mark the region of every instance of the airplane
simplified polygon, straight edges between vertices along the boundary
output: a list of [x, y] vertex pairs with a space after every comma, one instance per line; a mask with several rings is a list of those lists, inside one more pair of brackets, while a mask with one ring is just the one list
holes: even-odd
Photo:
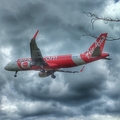
[[45, 77], [50, 76], [54, 79], [57, 77], [53, 74], [56, 72], [74, 73], [77, 73], [82, 72], [82, 71], [84, 67], [79, 71], [71, 71], [61, 70], [61, 68], [67, 68], [74, 67], [86, 64], [102, 59], [110, 60], [112, 59], [108, 58], [109, 54], [108, 53], [104, 53], [103, 50], [107, 35], [107, 33], [102, 33], [90, 47], [87, 51], [81, 54], [69, 54], [65, 55], [49, 56], [43, 57], [43, 56], [40, 49], [38, 47], [36, 43], [36, 37], [39, 31], [38, 29], [37, 31], [31, 40], [30, 44], [30, 48], [31, 58], [19, 58], [18, 60], [9, 62], [4, 68], [6, 70], [11, 71], [15, 71], [14, 77], [17, 77], [17, 72], [20, 71], [31, 70], [35, 70], [39, 71], [38, 75], [40, 76], [38, 77]]

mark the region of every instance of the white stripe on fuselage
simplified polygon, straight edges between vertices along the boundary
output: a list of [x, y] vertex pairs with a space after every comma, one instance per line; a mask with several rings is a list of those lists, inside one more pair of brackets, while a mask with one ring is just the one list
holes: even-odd
[[85, 60], [84, 62], [82, 58], [80, 58], [80, 54], [74, 54], [72, 55], [71, 56], [71, 57], [73, 61], [76, 65], [80, 65], [85, 64]]

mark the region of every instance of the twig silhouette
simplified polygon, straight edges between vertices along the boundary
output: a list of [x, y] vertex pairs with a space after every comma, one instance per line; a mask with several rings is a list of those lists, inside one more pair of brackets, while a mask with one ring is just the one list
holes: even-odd
[[[78, 39], [79, 41], [82, 37], [86, 36], [90, 36], [94, 38], [98, 38], [99, 37], [92, 34], [88, 31], [87, 31], [81, 27], [79, 28], [86, 34], [84, 34]], [[120, 40], [120, 36], [119, 38], [107, 37], [106, 39], [107, 41], [111, 41]]]
[[104, 21], [105, 25], [106, 24], [109, 22], [120, 22], [120, 19], [117, 18], [113, 19], [109, 17], [101, 17], [103, 16], [99, 17], [97, 15], [90, 12], [82, 12], [85, 14], [89, 17], [91, 17], [92, 29], [94, 29], [94, 22], [95, 24], [96, 20], [100, 20]]

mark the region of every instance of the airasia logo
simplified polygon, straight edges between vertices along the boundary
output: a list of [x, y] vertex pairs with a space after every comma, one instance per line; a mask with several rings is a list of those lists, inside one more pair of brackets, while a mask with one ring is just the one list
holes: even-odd
[[99, 37], [99, 40], [95, 42], [93, 46], [89, 48], [89, 50], [85, 53], [87, 54], [85, 54], [88, 59], [90, 59], [90, 58], [96, 47], [100, 47], [104, 41], [105, 39], [105, 37], [103, 35], [100, 39]]
[[95, 48], [98, 47], [100, 47], [103, 42], [105, 39], [105, 37], [103, 35], [98, 42], [95, 42]]
[[22, 62], [21, 65], [21, 67], [26, 68], [28, 67], [28, 62]]

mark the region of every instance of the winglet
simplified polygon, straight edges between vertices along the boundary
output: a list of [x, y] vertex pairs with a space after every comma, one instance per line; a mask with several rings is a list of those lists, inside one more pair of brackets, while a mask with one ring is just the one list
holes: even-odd
[[80, 71], [81, 73], [85, 67], [84, 65]]
[[36, 39], [37, 33], [38, 35], [39, 30], [38, 29], [33, 38], [34, 39]]

